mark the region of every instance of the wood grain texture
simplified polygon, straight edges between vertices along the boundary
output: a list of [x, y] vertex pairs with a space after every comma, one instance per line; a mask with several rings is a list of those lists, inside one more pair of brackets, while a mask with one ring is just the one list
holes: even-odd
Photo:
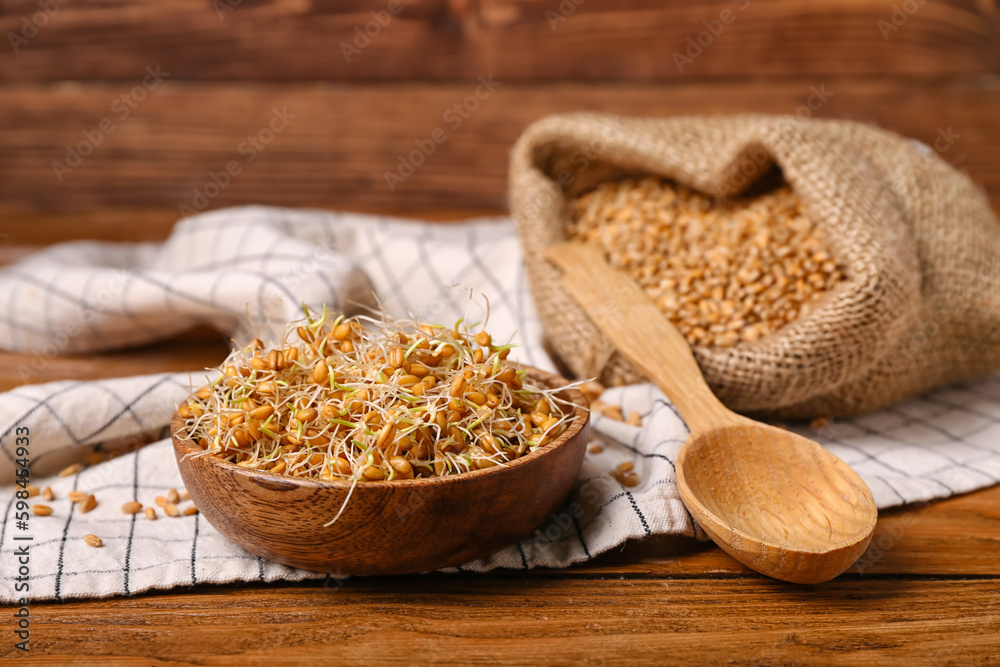
[[[507, 464], [445, 477], [410, 479], [359, 484], [298, 478], [245, 468], [203, 454], [203, 449], [187, 437], [186, 420], [176, 413], [171, 422], [175, 455], [184, 483], [202, 514], [219, 532], [252, 553], [289, 566], [344, 575], [378, 575], [422, 572], [461, 564], [484, 557], [527, 536], [563, 505], [575, 485], [589, 439], [589, 413], [586, 399], [578, 389], [568, 388], [557, 395], [577, 406], [567, 430], [549, 444]], [[528, 377], [550, 389], [566, 385], [565, 379], [530, 367]]]
[[[1000, 13], [992, 0], [924, 1], [893, 18], [893, 3], [877, 0], [831, 3], [779, 0], [694, 1], [617, 0], [401, 0], [394, 6], [387, 0], [274, 2], [263, 0], [165, 0], [138, 6], [125, 0], [62, 0], [61, 6], [27, 43], [6, 45], [8, 65], [0, 70], [0, 80], [130, 80], [141, 75], [144, 65], [162, 63], [178, 80], [425, 80], [454, 81], [491, 73], [503, 80], [594, 80], [647, 81], [721, 77], [811, 75], [895, 75], [997, 72], [1000, 67]], [[9, 0], [0, 15], [2, 34], [24, 32], [23, 18], [39, 12], [36, 0]], [[692, 49], [693, 62], [678, 65], [673, 54], [691, 49], [688, 39], [701, 39], [703, 50]]]
[[[120, 664], [182, 664], [296, 665], [303, 664], [370, 664], [377, 657], [381, 664], [622, 665], [703, 664], [987, 664], [1000, 650], [1000, 611], [996, 580], [934, 581], [896, 579], [834, 582], [805, 588], [764, 579], [665, 579], [634, 577], [535, 576], [509, 573], [473, 576], [431, 576], [350, 580], [345, 584], [208, 588], [98, 603], [39, 604], [33, 607], [32, 643], [36, 664]], [[0, 656], [11, 656], [8, 642], [0, 647]]]
[[[0, 202], [8, 209], [59, 213], [151, 208], [180, 212], [181, 205], [211, 208], [250, 203], [354, 210], [503, 209], [506, 200], [508, 152], [527, 124], [555, 111], [592, 110], [639, 116], [741, 112], [796, 113], [821, 88], [830, 95], [814, 115], [869, 121], [943, 149], [941, 157], [969, 173], [995, 200], [1000, 201], [1000, 124], [1000, 81], [991, 77], [956, 81], [922, 80], [917, 82], [863, 81], [821, 77], [774, 81], [732, 81], [722, 85], [530, 84], [503, 83], [485, 99], [463, 120], [452, 108], [475, 94], [476, 82], [437, 85], [347, 86], [291, 84], [279, 86], [163, 83], [123, 119], [110, 107], [130, 86], [113, 84], [15, 85], [0, 88]], [[67, 146], [88, 145], [84, 132], [95, 132], [105, 118], [115, 126], [91, 152], [69, 172], [54, 173], [53, 162], [67, 164]], [[295, 116], [258, 151], [247, 142], [269, 125], [276, 108]], [[196, 196], [232, 161], [240, 170], [216, 196], [198, 202]], [[421, 162], [403, 182], [387, 183], [386, 173], [409, 173], [399, 162]], [[429, 142], [435, 146], [429, 158], [416, 151]], [[443, 144], [429, 139], [437, 129], [447, 136]]]

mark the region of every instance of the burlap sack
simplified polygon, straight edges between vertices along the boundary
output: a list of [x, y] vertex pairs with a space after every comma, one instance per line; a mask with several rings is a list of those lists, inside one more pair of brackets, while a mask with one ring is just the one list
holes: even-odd
[[553, 352], [579, 377], [596, 377], [611, 385], [645, 380], [615, 350], [561, 285], [559, 272], [540, 256], [544, 246], [566, 240], [567, 200], [602, 181], [627, 175], [656, 174], [719, 197], [738, 193], [777, 168], [825, 232], [831, 253], [847, 268], [847, 279], [800, 319], [759, 340], [724, 349], [696, 348], [694, 353], [712, 389], [729, 406], [737, 411], [803, 418], [859, 414], [917, 395], [935, 386], [1000, 369], [1000, 226], [983, 195], [968, 178], [941, 160], [932, 148], [860, 123], [759, 115], [633, 119], [587, 114], [550, 116], [530, 126], [513, 148], [510, 172], [510, 208], [521, 234], [531, 287]]

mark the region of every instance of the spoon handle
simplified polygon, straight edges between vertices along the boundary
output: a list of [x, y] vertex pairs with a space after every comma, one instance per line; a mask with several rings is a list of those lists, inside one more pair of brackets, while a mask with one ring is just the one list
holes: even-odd
[[598, 248], [587, 244], [570, 242], [551, 246], [545, 250], [545, 256], [563, 270], [563, 284], [587, 313], [595, 324], [614, 344], [620, 353], [655, 383], [673, 403], [693, 434], [738, 419], [736, 415], [723, 406], [708, 387], [686, 340], [633, 280], [610, 266]]

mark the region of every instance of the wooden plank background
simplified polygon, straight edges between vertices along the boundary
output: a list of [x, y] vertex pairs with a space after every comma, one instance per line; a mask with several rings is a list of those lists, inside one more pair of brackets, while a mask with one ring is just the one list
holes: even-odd
[[[355, 2], [224, 0], [168, 0], [139, 4], [122, 0], [43, 0], [55, 12], [42, 12], [37, 0], [9, 0], [0, 5], [0, 31], [6, 38], [0, 66], [0, 219], [14, 243], [85, 234], [88, 212], [156, 210], [156, 228], [135, 231], [138, 238], [163, 237], [184, 203], [196, 209], [253, 203], [419, 214], [422, 208], [450, 208], [469, 213], [504, 208], [508, 148], [527, 124], [553, 111], [594, 110], [636, 115], [760, 112], [795, 113], [816, 89], [831, 94], [814, 115], [866, 120], [931, 144], [943, 132], [955, 138], [942, 157], [968, 172], [996, 202], [1000, 197], [1000, 13], [995, 0], [855, 0], [849, 3], [816, 3], [805, 0], [664, 1], [650, 0], [360, 0]], [[438, 127], [449, 137], [406, 181], [391, 190], [385, 176]], [[447, 113], [475, 92], [480, 76], [495, 82], [493, 91], [464, 119]], [[267, 127], [276, 109], [287, 111], [287, 126], [250, 152], [245, 141]], [[214, 198], [196, 196], [232, 160], [241, 170]], [[675, 52], [697, 56], [678, 68]], [[41, 226], [12, 224], [41, 215]]]
[[[148, 64], [162, 63], [179, 80], [353, 81], [462, 80], [491, 72], [502, 80], [663, 81], [694, 78], [856, 75], [873, 76], [946, 75], [995, 72], [1000, 64], [999, 13], [994, 0], [853, 0], [849, 2], [812, 2], [808, 0], [504, 0], [306, 0], [164, 0], [140, 3], [128, 0], [52, 0], [60, 6], [34, 38], [18, 48], [16, 67], [6, 68], [0, 78], [10, 81], [113, 79], [130, 82]], [[672, 54], [687, 47], [687, 38], [705, 29], [708, 21], [714, 33], [696, 63], [679, 71]], [[1, 27], [4, 34], [22, 27], [22, 18], [39, 12], [38, 0], [6, 0]], [[344, 54], [343, 41], [359, 50]], [[354, 30], [367, 31], [367, 41]]]

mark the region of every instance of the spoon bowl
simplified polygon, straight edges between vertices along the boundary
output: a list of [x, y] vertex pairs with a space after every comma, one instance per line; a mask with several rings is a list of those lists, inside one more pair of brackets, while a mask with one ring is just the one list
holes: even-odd
[[[574, 485], [585, 454], [589, 430], [587, 399], [576, 388], [565, 388], [557, 395], [575, 405], [567, 430], [549, 444], [503, 465], [442, 477], [360, 483], [353, 488], [350, 482], [306, 479], [247, 469], [207, 454], [187, 436], [185, 420], [176, 413], [171, 422], [175, 456], [186, 487], [203, 517], [223, 535], [253, 554], [290, 566], [342, 575], [401, 574], [443, 568], [482, 558], [529, 535], [565, 502]], [[535, 369], [528, 369], [527, 378], [552, 389], [567, 385], [563, 378]], [[344, 506], [343, 512], [334, 524], [327, 525]]]
[[679, 495], [697, 522], [718, 545], [748, 567], [772, 577], [798, 583], [818, 583], [832, 579], [848, 568], [864, 551], [872, 537], [877, 517], [875, 502], [866, 484], [846, 463], [816, 443], [796, 434], [739, 416], [722, 405], [709, 388], [686, 341], [633, 280], [610, 267], [598, 249], [578, 242], [549, 246], [545, 255], [563, 270], [563, 284], [622, 355], [639, 368], [668, 396], [691, 432], [677, 459], [676, 472]]
[[873, 534], [877, 513], [874, 501], [866, 486], [844, 462], [814, 442], [791, 432], [746, 420], [691, 436], [677, 460], [677, 484], [683, 502], [707, 534], [733, 557], [767, 576], [798, 583], [815, 583], [830, 580], [851, 566], [865, 550]]

